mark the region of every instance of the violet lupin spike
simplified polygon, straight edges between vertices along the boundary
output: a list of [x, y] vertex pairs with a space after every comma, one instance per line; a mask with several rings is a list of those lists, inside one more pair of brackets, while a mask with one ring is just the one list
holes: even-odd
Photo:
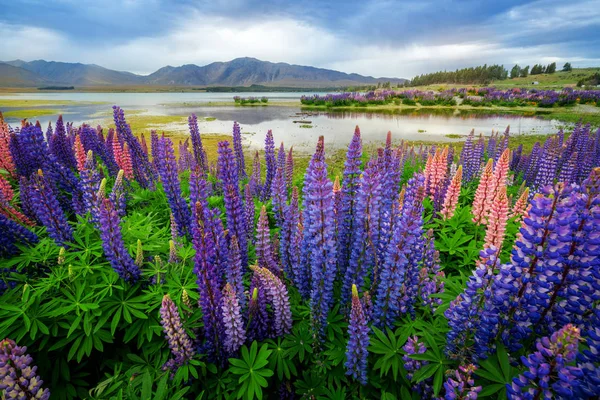
[[270, 324], [269, 316], [267, 311], [266, 292], [257, 274], [255, 274], [252, 280], [251, 291], [251, 295], [248, 308], [248, 315], [247, 338], [249, 342], [256, 340], [261, 341], [267, 338]]
[[575, 360], [578, 350], [578, 344], [581, 339], [579, 329], [569, 323], [550, 337], [544, 337], [536, 343], [536, 351], [527, 357], [522, 356], [521, 360], [528, 370], [513, 380], [512, 385], [507, 385], [507, 395], [509, 399], [530, 399], [573, 398], [575, 391], [578, 387], [582, 372], [580, 368], [566, 365]]
[[367, 349], [369, 345], [369, 329], [367, 322], [358, 293], [356, 285], [352, 285], [352, 303], [348, 328], [349, 338], [346, 350], [346, 360], [345, 364], [346, 370], [346, 374], [351, 376], [362, 384], [367, 385], [367, 361], [368, 353]]
[[64, 246], [69, 242], [73, 242], [73, 233], [64, 212], [60, 206], [53, 188], [41, 170], [38, 170], [38, 173], [32, 178], [32, 182], [30, 195], [36, 216], [46, 227], [48, 231], [48, 235], [60, 246]]
[[470, 400], [474, 400], [478, 398], [478, 393], [482, 390], [482, 386], [474, 386], [475, 382], [471, 375], [478, 369], [473, 364], [469, 364], [464, 366], [462, 365], [450, 375], [443, 385], [445, 391], [444, 400], [454, 400], [459, 399]]
[[37, 374], [37, 366], [32, 365], [33, 361], [32, 357], [26, 353], [28, 347], [18, 346], [12, 339], [5, 339], [0, 342], [0, 391], [6, 399], [31, 399], [48, 400], [50, 397], [50, 391], [42, 386], [44, 382], [40, 378]]
[[221, 309], [224, 328], [225, 338], [223, 342], [224, 349], [231, 354], [235, 354], [244, 343], [246, 340], [246, 335], [243, 324], [238, 297], [235, 291], [232, 287], [230, 283], [227, 283], [223, 291], [223, 296], [221, 300]]
[[226, 271], [226, 276], [228, 284], [230, 284], [237, 295], [239, 306], [244, 310], [246, 306], [246, 295], [244, 294], [243, 275], [241, 256], [237, 238], [233, 236], [230, 241], [229, 258]]
[[98, 228], [101, 234], [102, 246], [106, 257], [114, 270], [121, 278], [130, 283], [135, 283], [141, 276], [141, 271], [127, 251], [122, 236], [120, 225], [120, 219], [114, 205], [110, 199], [99, 197], [99, 219]]
[[185, 364], [192, 359], [195, 353], [193, 349], [192, 341], [186, 331], [184, 330], [178, 308], [167, 293], [163, 298], [160, 311], [161, 319], [161, 324], [171, 352], [174, 358], [170, 359], [162, 368], [167, 369], [175, 370], [179, 367]]
[[247, 241], [247, 237], [246, 222], [244, 209], [239, 188], [238, 172], [236, 167], [234, 155], [229, 147], [229, 142], [223, 141], [218, 143], [218, 163], [219, 167], [218, 176], [222, 183], [227, 227], [230, 236], [235, 235], [238, 239], [242, 260], [243, 267], [248, 266]]
[[266, 291], [269, 301], [272, 305], [273, 309], [273, 314], [274, 324], [273, 328], [276, 336], [281, 336], [290, 332], [292, 327], [292, 317], [287, 289], [285, 285], [279, 278], [266, 268], [262, 268], [257, 266], [249, 266], [258, 276]]
[[306, 277], [301, 276], [301, 271], [299, 270], [300, 258], [300, 249], [297, 245], [296, 239], [298, 231], [298, 225], [300, 218], [300, 212], [298, 202], [298, 189], [294, 186], [292, 190], [292, 196], [290, 202], [286, 210], [284, 225], [280, 232], [280, 257], [283, 269], [286, 275], [296, 286], [303, 297], [308, 297], [308, 283]]
[[271, 130], [268, 130], [265, 141], [265, 151], [266, 173], [265, 182], [262, 193], [262, 201], [265, 202], [269, 200], [271, 195], [271, 188], [275, 175], [277, 169], [277, 165], [275, 153], [275, 147], [273, 135]]
[[251, 192], [254, 197], [260, 197], [261, 193], [262, 193], [263, 187], [261, 179], [261, 169], [260, 156], [258, 151], [256, 151], [253, 161], [252, 169], [252, 173], [249, 180], [248, 184], [250, 188]]
[[269, 269], [270, 271], [279, 276], [281, 273], [280, 269], [275, 260], [271, 243], [268, 219], [265, 206], [263, 205], [260, 212], [257, 227], [256, 250], [257, 262], [259, 266]]
[[235, 154], [236, 161], [238, 168], [238, 174], [241, 179], [245, 179], [246, 177], [245, 161], [244, 156], [242, 144], [241, 130], [239, 124], [236, 122], [234, 122], [233, 129], [233, 143]]
[[255, 208], [254, 199], [249, 184], [246, 183], [244, 193], [245, 198], [244, 207], [244, 213], [246, 225], [246, 229], [248, 236], [248, 240], [251, 241], [254, 239], [255, 212]]
[[271, 191], [272, 205], [276, 223], [279, 228], [283, 227], [284, 220], [284, 216], [287, 200], [287, 191], [285, 177], [285, 152], [283, 144], [282, 142], [279, 150], [277, 168], [273, 181]]
[[191, 114], [188, 119], [189, 129], [192, 142], [193, 151], [196, 163], [200, 168], [201, 171], [204, 175], [208, 170], [208, 163], [206, 158], [206, 154], [204, 151], [200, 133], [198, 127], [197, 118], [195, 114]]
[[305, 208], [304, 215], [303, 263], [309, 267], [311, 283], [311, 294], [312, 322], [319, 333], [324, 334], [327, 323], [327, 315], [333, 302], [333, 285], [336, 273], [336, 254], [334, 210], [332, 184], [327, 175], [327, 164], [325, 163], [324, 138], [320, 136], [316, 150], [310, 162], [305, 175], [305, 183], [303, 191]]
[[286, 159], [285, 168], [286, 186], [287, 188], [291, 188], [293, 184], [294, 163], [293, 152], [293, 146], [291, 146]]

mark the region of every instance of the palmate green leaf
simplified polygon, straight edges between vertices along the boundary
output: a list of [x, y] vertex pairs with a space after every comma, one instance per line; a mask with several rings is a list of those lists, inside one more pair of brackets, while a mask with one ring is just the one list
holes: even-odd
[[412, 382], [418, 383], [424, 380], [429, 378], [434, 375], [438, 369], [442, 370], [443, 374], [443, 364], [429, 364], [424, 366], [415, 372], [412, 379]]
[[231, 374], [239, 376], [236, 380], [241, 386], [237, 394], [237, 399], [242, 397], [251, 400], [256, 396], [259, 400], [262, 399], [262, 387], [267, 387], [268, 383], [265, 378], [271, 377], [274, 373], [271, 369], [265, 368], [269, 362], [269, 358], [272, 353], [268, 348], [269, 344], [265, 343], [258, 350], [258, 344], [255, 340], [251, 345], [249, 350], [247, 346], [243, 346], [241, 350], [241, 359], [237, 359], [233, 358], [229, 359], [231, 365], [228, 370]]

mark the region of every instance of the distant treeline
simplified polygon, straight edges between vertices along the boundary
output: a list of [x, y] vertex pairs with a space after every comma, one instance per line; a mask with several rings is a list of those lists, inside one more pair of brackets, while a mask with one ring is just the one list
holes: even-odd
[[475, 67], [459, 69], [455, 71], [441, 71], [427, 74], [423, 74], [414, 78], [410, 82], [410, 86], [417, 86], [444, 83], [471, 84], [488, 84], [495, 80], [503, 80], [508, 78], [508, 71], [501, 65], [492, 65], [490, 66], [484, 65]]
[[73, 90], [76, 88], [73, 86], [44, 86], [46, 87], [40, 87], [36, 89], [38, 90]]

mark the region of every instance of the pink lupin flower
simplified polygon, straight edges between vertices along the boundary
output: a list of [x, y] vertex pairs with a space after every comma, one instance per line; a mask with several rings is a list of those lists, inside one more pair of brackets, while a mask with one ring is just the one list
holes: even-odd
[[14, 177], [15, 175], [15, 165], [12, 158], [9, 147], [10, 136], [10, 132], [8, 124], [4, 122], [3, 116], [0, 111], [0, 169], [3, 169], [7, 171]]
[[492, 203], [494, 200], [497, 192], [499, 192], [500, 188], [507, 185], [507, 180], [509, 168], [510, 156], [510, 151], [507, 147], [504, 151], [498, 160], [494, 169], [490, 189], [486, 198], [485, 203], [485, 210], [491, 210]]
[[8, 181], [4, 176], [0, 174], [0, 201], [4, 201], [8, 203], [11, 202], [14, 196], [14, 192], [12, 188], [12, 187]]
[[433, 156], [428, 157], [429, 170], [426, 164], [425, 177], [426, 175], [426, 186], [427, 194], [433, 198], [438, 190], [441, 183], [446, 179], [447, 171], [448, 148], [447, 146], [442, 149], [437, 149]]
[[450, 219], [454, 214], [458, 202], [462, 180], [462, 165], [458, 167], [458, 168], [448, 188], [444, 201], [443, 207], [441, 213], [444, 219]]
[[516, 218], [517, 222], [521, 217], [522, 218], [526, 210], [528, 202], [529, 192], [529, 188], [527, 187], [520, 196], [515, 203], [510, 213], [509, 218], [518, 217]]
[[492, 197], [491, 191], [492, 187], [493, 169], [493, 159], [489, 159], [481, 175], [480, 181], [476, 191], [472, 207], [473, 221], [474, 223], [479, 224], [486, 223], [487, 211], [486, 206], [488, 197]]
[[506, 190], [506, 186], [501, 186], [495, 196], [490, 208], [488, 218], [488, 222], [485, 239], [484, 248], [489, 248], [493, 246], [498, 249], [502, 249], [502, 245], [505, 235], [505, 230], [508, 218], [508, 210], [509, 212], [508, 200]]
[[74, 146], [74, 150], [76, 158], [78, 171], [82, 172], [85, 168], [86, 157], [86, 153], [82, 143], [81, 138], [79, 134], [78, 133], [75, 137]]
[[134, 178], [133, 167], [131, 152], [130, 152], [127, 144], [125, 144], [123, 150], [123, 164], [121, 168], [124, 170], [125, 177], [130, 180]]

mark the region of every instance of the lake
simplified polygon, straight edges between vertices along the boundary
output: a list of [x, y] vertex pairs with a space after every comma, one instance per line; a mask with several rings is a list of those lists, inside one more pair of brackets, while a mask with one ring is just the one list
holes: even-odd
[[[312, 148], [320, 135], [324, 135], [327, 146], [338, 148], [347, 146], [356, 125], [360, 126], [363, 139], [367, 143], [372, 141], [383, 142], [387, 132], [391, 131], [395, 140], [454, 141], [445, 135], [466, 135], [473, 129], [478, 133], [490, 134], [492, 130], [504, 130], [507, 125], [511, 125], [511, 134], [548, 134], [557, 132], [561, 123], [555, 120], [546, 120], [533, 116], [522, 116], [506, 113], [494, 114], [470, 111], [419, 109], [399, 110], [392, 112], [314, 111], [301, 108], [297, 102], [302, 95], [311, 93], [173, 93], [62, 93], [29, 93], [1, 95], [0, 99], [71, 101], [81, 103], [61, 106], [53, 105], [38, 108], [43, 109], [60, 109], [66, 121], [72, 121], [77, 125], [84, 122], [92, 124], [105, 123], [110, 119], [111, 106], [116, 103], [126, 111], [134, 110], [142, 115], [179, 115], [186, 116], [194, 113], [200, 118], [199, 126], [202, 133], [230, 133], [234, 121], [240, 123], [246, 146], [256, 148], [261, 147], [267, 130], [272, 129], [277, 143], [283, 141], [288, 146], [292, 145], [299, 150]], [[236, 95], [246, 97], [253, 96], [257, 97], [266, 96], [274, 104], [267, 106], [235, 106], [232, 99]], [[186, 124], [171, 124], [158, 128], [171, 131], [187, 132]], [[44, 127], [50, 121], [56, 121], [56, 115], [37, 117]], [[7, 118], [8, 123], [16, 127], [20, 118]], [[19, 110], [15, 108], [4, 107], [2, 111]], [[20, 107], [27, 110], [32, 107]]]

